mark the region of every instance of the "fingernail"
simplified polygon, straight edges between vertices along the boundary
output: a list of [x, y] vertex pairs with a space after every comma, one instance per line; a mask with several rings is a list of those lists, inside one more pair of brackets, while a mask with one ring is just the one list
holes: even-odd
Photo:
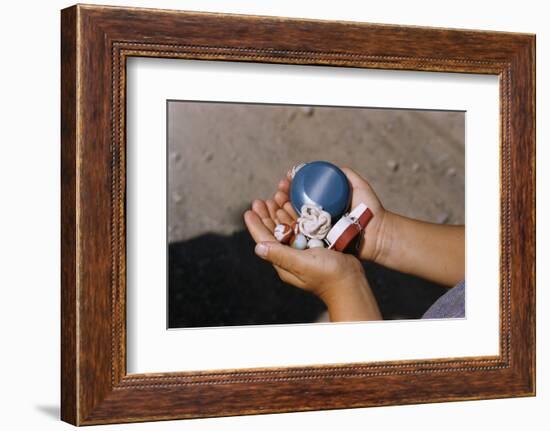
[[258, 243], [255, 247], [255, 253], [259, 256], [263, 258], [267, 256], [268, 250], [268, 246], [262, 243]]

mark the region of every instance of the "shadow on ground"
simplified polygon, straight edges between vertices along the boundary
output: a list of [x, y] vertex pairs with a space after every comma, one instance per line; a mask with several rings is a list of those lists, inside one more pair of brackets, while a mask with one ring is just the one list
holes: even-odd
[[52, 419], [59, 420], [60, 418], [60, 407], [57, 405], [36, 405], [35, 407], [37, 411], [41, 412], [44, 415]]
[[[253, 252], [254, 244], [248, 232], [243, 230], [228, 236], [205, 234], [189, 240], [169, 244], [169, 328], [246, 325], [308, 323], [316, 321], [326, 309], [323, 303], [313, 295], [281, 282], [271, 265], [259, 259]], [[372, 263], [365, 263], [368, 278], [385, 319], [404, 319], [419, 318], [446, 289], [415, 277], [387, 269]]]

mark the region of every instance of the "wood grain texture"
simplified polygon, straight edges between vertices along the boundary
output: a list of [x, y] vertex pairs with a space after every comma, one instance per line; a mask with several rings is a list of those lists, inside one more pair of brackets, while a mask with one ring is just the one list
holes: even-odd
[[[62, 419], [76, 425], [370, 406], [533, 395], [535, 390], [535, 182], [534, 101], [535, 39], [533, 35], [230, 15], [78, 5], [62, 11], [62, 413]], [[493, 74], [500, 76], [501, 134], [501, 206], [500, 355], [496, 357], [443, 358], [430, 360], [257, 369], [126, 375], [125, 309], [126, 285], [125, 248], [126, 58], [136, 56], [312, 65]]]

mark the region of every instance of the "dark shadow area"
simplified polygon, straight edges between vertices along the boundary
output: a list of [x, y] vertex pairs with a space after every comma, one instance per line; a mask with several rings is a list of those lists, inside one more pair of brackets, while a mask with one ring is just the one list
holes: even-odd
[[[169, 328], [306, 323], [315, 322], [326, 308], [316, 296], [281, 282], [272, 266], [258, 258], [254, 253], [254, 243], [247, 231], [240, 231], [230, 236], [205, 234], [190, 240], [169, 244], [169, 288]], [[365, 263], [368, 278], [385, 319], [418, 319], [446, 289], [415, 277], [393, 271], [372, 263]]]
[[441, 296], [448, 291], [445, 287], [435, 284], [414, 276], [389, 269], [371, 262], [364, 262], [363, 265], [365, 269], [369, 283], [377, 300], [380, 309], [384, 319], [390, 320], [405, 319], [419, 319], [435, 301]]
[[325, 309], [324, 304], [314, 295], [283, 283], [278, 277], [272, 266], [260, 260], [254, 253], [254, 243], [247, 231], [241, 231], [229, 236], [214, 234], [205, 234], [187, 241], [169, 244], [169, 328], [241, 325], [303, 323], [315, 321]]

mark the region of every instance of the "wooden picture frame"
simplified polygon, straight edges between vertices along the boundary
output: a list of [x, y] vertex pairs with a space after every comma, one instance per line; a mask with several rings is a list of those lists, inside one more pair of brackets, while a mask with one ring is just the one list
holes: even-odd
[[[79, 5], [62, 10], [61, 36], [62, 178], [61, 419], [79, 425], [360, 407], [535, 395], [535, 35], [341, 22]], [[500, 355], [494, 356], [237, 370], [143, 374], [126, 374], [125, 194], [125, 64], [130, 56], [334, 66], [361, 68], [491, 74], [500, 77], [501, 176], [500, 263]]]

